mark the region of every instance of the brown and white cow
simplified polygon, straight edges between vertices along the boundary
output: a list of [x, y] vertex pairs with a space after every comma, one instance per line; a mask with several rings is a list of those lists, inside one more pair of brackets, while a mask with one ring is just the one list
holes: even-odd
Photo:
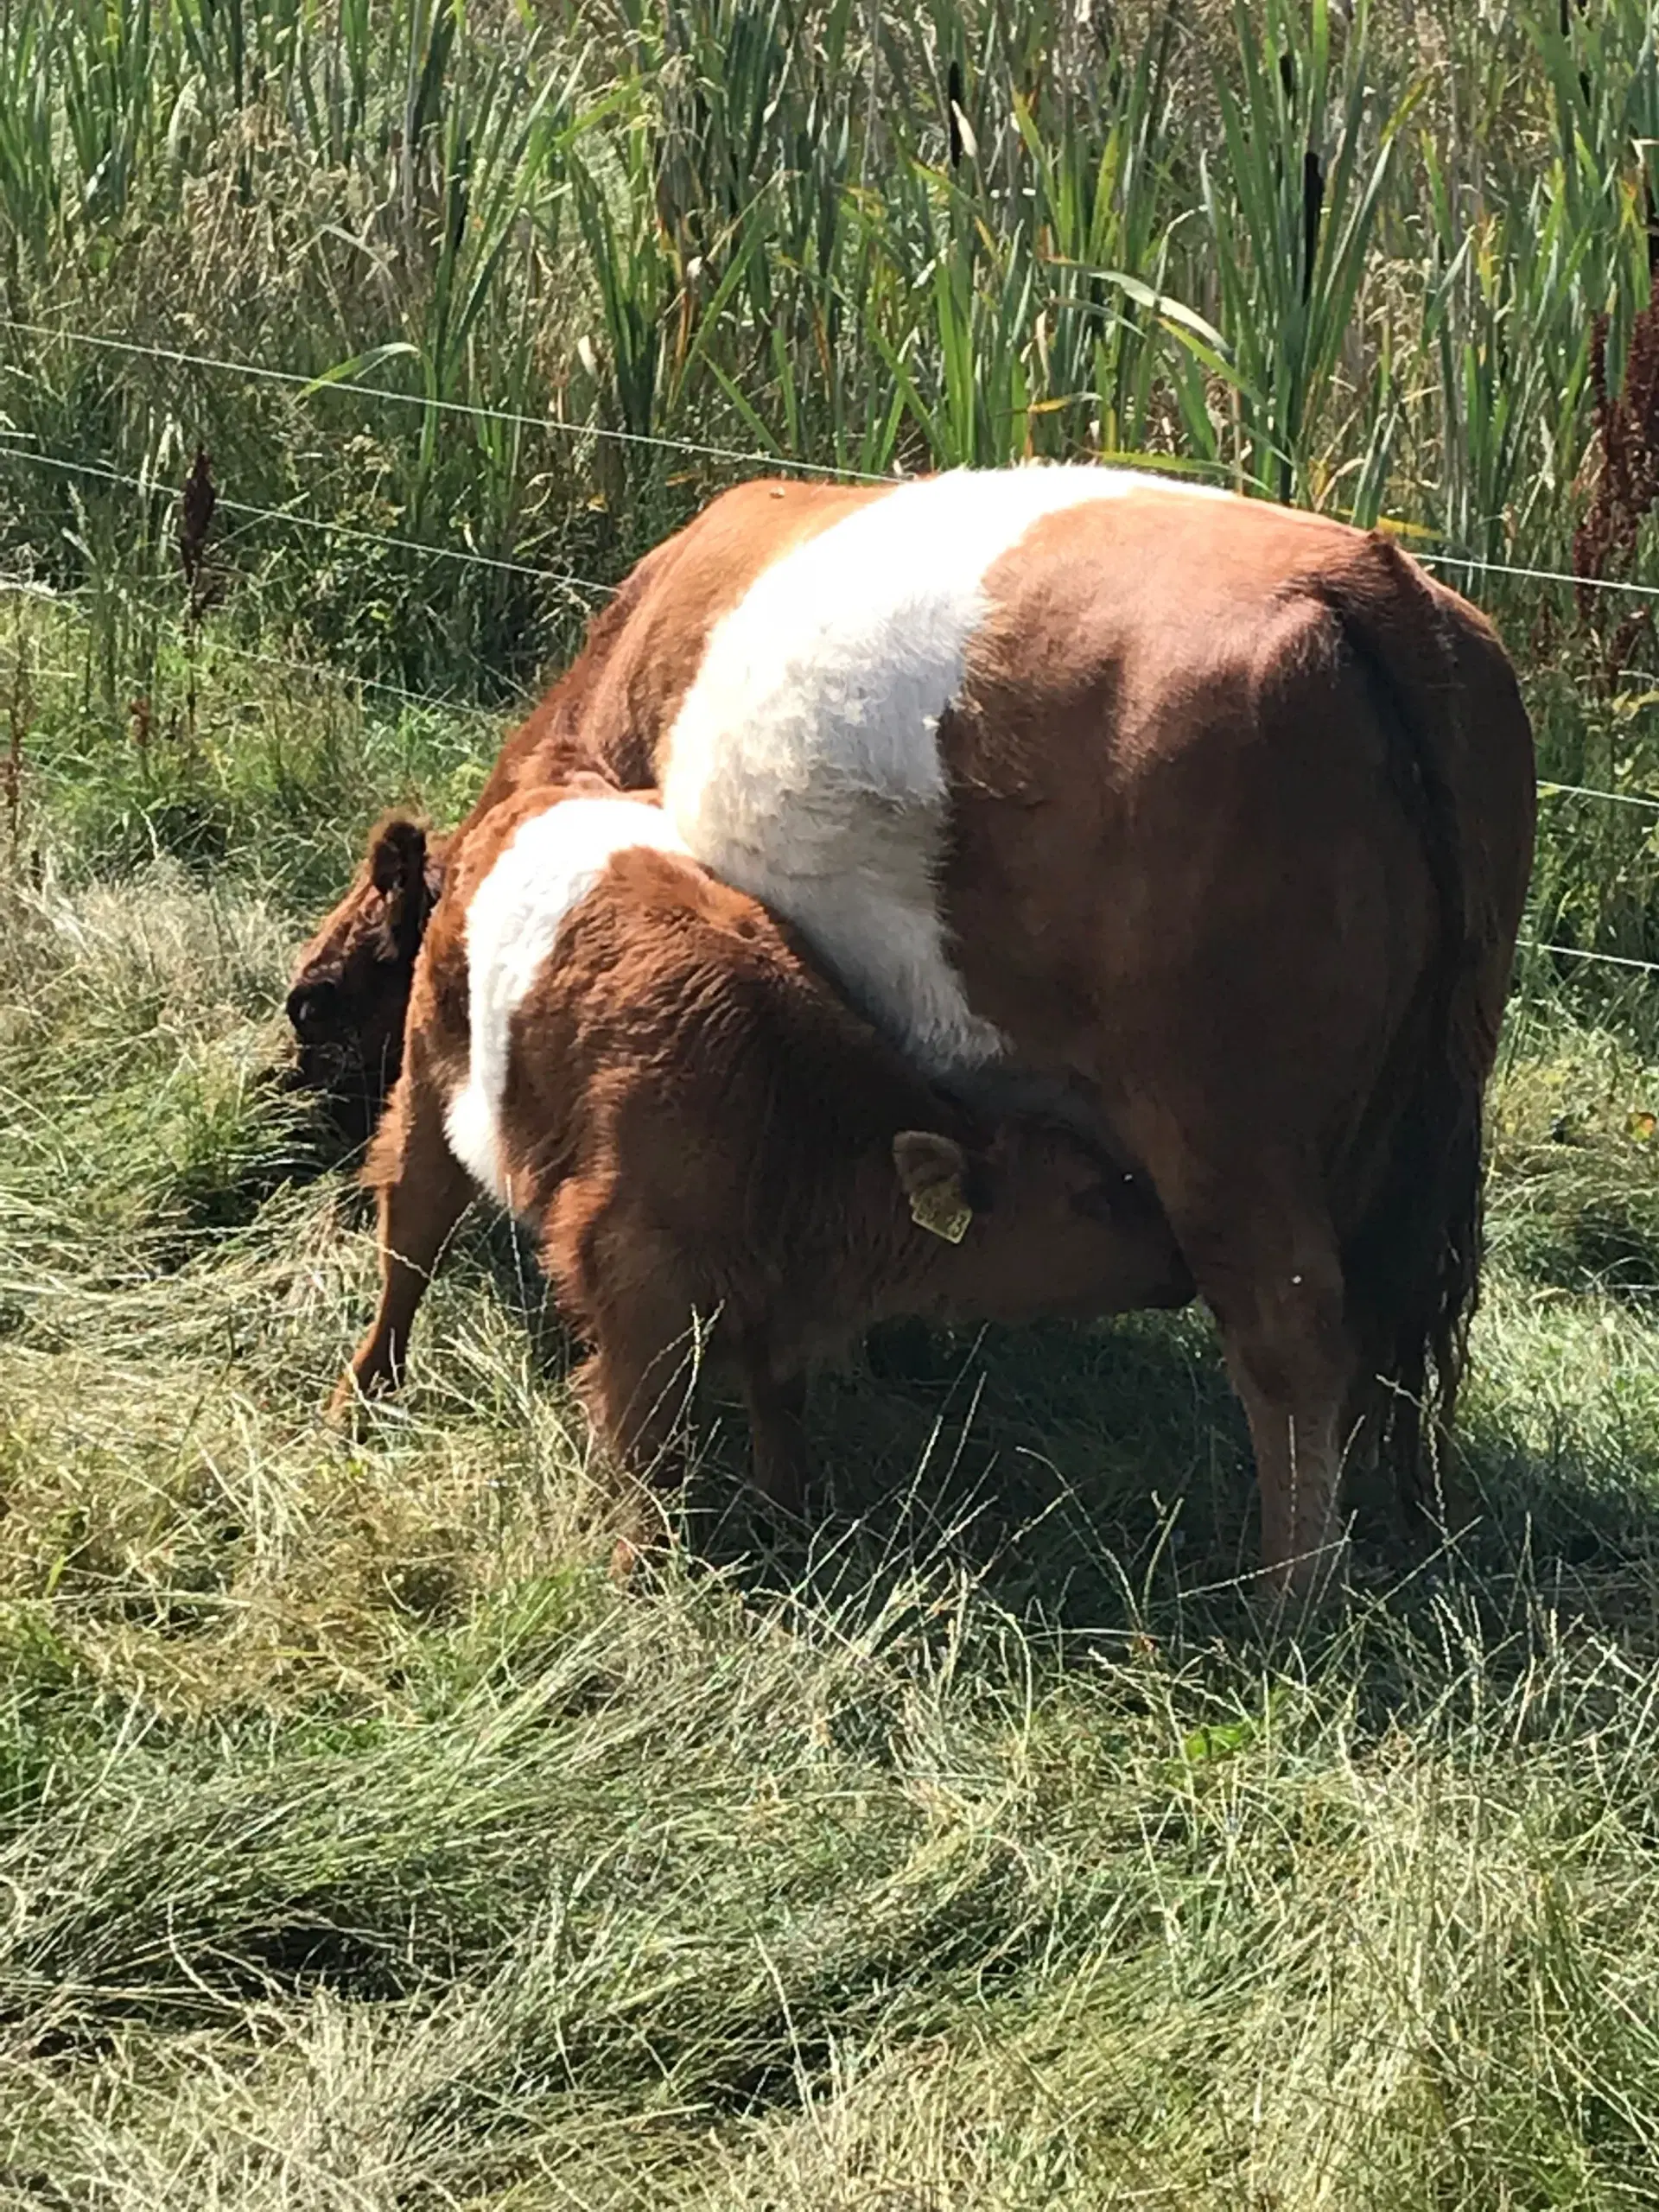
[[[708, 1351], [740, 1370], [749, 1409], [759, 1485], [781, 1507], [799, 1510], [803, 1370], [887, 1316], [1006, 1320], [1185, 1302], [1192, 1286], [1158, 1204], [1145, 1184], [1061, 1131], [1024, 1122], [985, 1128], [933, 1091], [892, 1046], [847, 1005], [760, 903], [717, 882], [690, 858], [661, 810], [634, 797], [578, 795], [543, 788], [510, 798], [477, 825], [459, 857], [428, 934], [409, 1009], [404, 1068], [371, 1151], [365, 1179], [379, 1192], [380, 1309], [339, 1392], [340, 1403], [396, 1385], [417, 1301], [475, 1185], [534, 1225], [562, 1310], [594, 1351], [582, 1382], [601, 1439], [636, 1477], [665, 1473], [692, 1336], [706, 1322]], [[638, 1485], [627, 1540], [642, 1535]]]
[[1268, 1567], [1305, 1576], [1331, 1544], [1339, 1460], [1357, 1414], [1379, 1404], [1403, 1465], [1417, 1458], [1415, 1406], [1451, 1407], [1478, 1278], [1481, 1110], [1529, 866], [1535, 798], [1530, 733], [1510, 665], [1483, 618], [1378, 536], [1274, 506], [1109, 470], [961, 473], [885, 489], [750, 485], [728, 493], [637, 569], [575, 665], [504, 750], [485, 800], [586, 765], [624, 785], [661, 785], [665, 812], [696, 859], [797, 925], [840, 982], [918, 1066], [969, 1098], [1046, 1091], [1145, 1168], [1220, 1332], [1255, 1446]]

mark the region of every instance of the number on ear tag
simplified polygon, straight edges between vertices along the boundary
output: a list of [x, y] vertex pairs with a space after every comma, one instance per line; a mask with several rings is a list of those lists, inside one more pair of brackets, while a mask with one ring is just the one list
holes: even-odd
[[974, 1217], [957, 1180], [952, 1178], [911, 1193], [910, 1208], [912, 1219], [920, 1228], [953, 1244], [961, 1243]]

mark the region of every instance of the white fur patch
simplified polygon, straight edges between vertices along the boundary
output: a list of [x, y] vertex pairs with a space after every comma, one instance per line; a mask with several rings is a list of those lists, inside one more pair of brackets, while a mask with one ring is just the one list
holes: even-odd
[[989, 613], [985, 574], [1046, 515], [1150, 488], [1224, 499], [1232, 495], [1127, 471], [1069, 467], [954, 473], [895, 489], [784, 555], [715, 627], [672, 730], [663, 803], [693, 855], [715, 874], [793, 921], [847, 988], [923, 1068], [937, 1074], [995, 1057], [1005, 1046], [1000, 1033], [973, 1014], [946, 947], [936, 886], [948, 797], [936, 738], [940, 718], [962, 688], [969, 644]]
[[499, 1116], [506, 1084], [512, 1020], [550, 954], [563, 918], [594, 886], [611, 859], [622, 850], [642, 846], [683, 855], [683, 842], [659, 808], [631, 799], [594, 797], [569, 798], [524, 820], [500, 852], [468, 905], [465, 929], [469, 991], [470, 1049], [468, 1080], [448, 1103], [445, 1125], [449, 1147], [470, 1174], [505, 1204], [512, 1203], [500, 1154]]

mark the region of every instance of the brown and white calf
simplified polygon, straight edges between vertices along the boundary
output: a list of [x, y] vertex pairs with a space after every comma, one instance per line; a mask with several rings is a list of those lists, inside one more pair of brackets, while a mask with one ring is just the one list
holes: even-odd
[[635, 570], [573, 667], [502, 752], [485, 801], [588, 766], [624, 785], [658, 785], [672, 824], [697, 860], [795, 925], [839, 982], [913, 1063], [967, 1098], [1046, 1092], [1144, 1168], [1220, 1332], [1255, 1446], [1267, 1567], [1305, 1580], [1329, 1554], [1344, 1448], [1363, 1415], [1414, 1466], [1419, 1408], [1450, 1412], [1478, 1276], [1482, 1108], [1530, 862], [1534, 798], [1531, 735], [1511, 668], [1488, 625], [1382, 537], [1262, 503], [1105, 469], [1060, 468], [949, 474], [889, 489], [749, 485], [726, 494]]
[[985, 1128], [938, 1095], [829, 983], [792, 936], [756, 901], [717, 882], [690, 858], [662, 810], [639, 799], [537, 791], [504, 803], [469, 837], [429, 930], [409, 1010], [404, 1063], [365, 1172], [378, 1192], [382, 1287], [378, 1315], [340, 1387], [340, 1403], [397, 1382], [415, 1309], [446, 1240], [477, 1186], [533, 1224], [563, 1312], [593, 1350], [582, 1384], [598, 1432], [624, 1466], [642, 1478], [666, 1470], [693, 1331], [706, 1320], [709, 1351], [740, 1370], [751, 1418], [758, 1483], [781, 1506], [798, 1507], [802, 1468], [799, 1423], [804, 1370], [888, 1315], [1002, 1320], [1185, 1302], [1192, 1283], [1150, 1191], [1062, 1131], [1026, 1122]]

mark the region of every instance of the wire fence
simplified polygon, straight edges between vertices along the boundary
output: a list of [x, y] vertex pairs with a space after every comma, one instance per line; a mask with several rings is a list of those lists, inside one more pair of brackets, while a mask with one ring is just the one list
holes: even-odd
[[1651, 974], [1659, 974], [1659, 963], [1584, 948], [1560, 944], [1527, 938], [1518, 938], [1517, 948]]
[[[457, 695], [423, 692], [323, 662], [315, 662], [243, 646], [216, 637], [207, 650], [211, 655], [226, 655], [251, 663], [282, 669], [320, 681], [334, 681], [368, 690], [431, 711], [490, 714], [496, 711]], [[1570, 797], [1659, 812], [1659, 797], [1619, 791], [1550, 779], [1540, 779], [1537, 787], [1540, 797]], [[25, 595], [55, 603], [73, 601], [79, 594], [41, 585], [29, 578], [0, 575], [0, 592]], [[78, 671], [36, 670], [35, 673], [72, 676]], [[594, 587], [611, 592], [613, 587]]]
[[346, 374], [328, 373], [312, 377], [259, 364], [70, 330], [0, 316], [1, 327], [166, 363], [232, 373], [296, 390], [302, 397], [350, 393], [437, 413], [487, 422], [581, 441], [590, 439], [721, 461], [747, 467], [766, 467], [831, 480], [889, 483], [891, 477], [792, 458], [777, 450], [765, 453], [541, 416], [401, 391], [393, 387], [364, 384]]
[[[891, 485], [895, 477], [795, 458], [776, 449], [765, 451], [629, 430], [397, 391], [396, 387], [361, 383], [343, 371], [312, 376], [247, 360], [149, 344], [0, 315], [1, 328], [175, 365], [188, 365], [282, 385], [308, 399], [327, 395], [353, 396], [577, 440], [595, 439], [721, 461], [747, 469], [779, 470], [834, 481]], [[1428, 566], [1659, 600], [1659, 585], [1503, 562], [1450, 549], [1415, 551], [1415, 542], [1433, 534], [1413, 524], [1414, 556]], [[289, 511], [253, 507], [220, 499], [230, 511], [359, 537], [375, 543], [415, 547], [434, 556], [566, 582], [602, 594], [615, 587], [471, 551], [391, 538]], [[107, 475], [111, 480], [137, 483], [141, 480], [54, 457], [49, 465]], [[1157, 470], [1129, 456], [1117, 455], [1116, 461]], [[29, 450], [14, 444], [0, 449], [15, 454]]]
[[1611, 791], [1541, 779], [1537, 786], [1541, 797], [1569, 796], [1659, 811], [1659, 798]]
[[[267, 508], [218, 494], [214, 511], [321, 532], [349, 541], [560, 584], [600, 597], [609, 595], [616, 588], [577, 575], [480, 553], [474, 550], [397, 537], [290, 509]], [[114, 484], [150, 497], [182, 498], [183, 487], [59, 455], [6, 439], [0, 432], [0, 454], [63, 474]]]
[[1659, 588], [1629, 580], [1596, 577], [1569, 571], [1541, 569], [1498, 562], [1481, 557], [1443, 552], [1414, 552], [1414, 557], [1427, 567], [1449, 567], [1462, 570], [1650, 599], [1659, 599]]
[[[460, 695], [421, 691], [385, 679], [365, 675], [333, 662], [309, 660], [242, 645], [216, 635], [204, 647], [201, 658], [207, 663], [222, 657], [281, 670], [308, 679], [390, 696], [423, 710], [453, 715], [473, 715], [493, 719], [499, 711], [511, 711], [511, 704], [499, 710]], [[21, 595], [51, 604], [73, 604], [86, 595], [81, 589], [46, 587], [31, 579], [0, 575], [0, 593]], [[35, 666], [29, 673], [81, 681], [87, 676], [88, 669], [69, 670]]]
[[[417, 394], [359, 381], [346, 369], [316, 376], [183, 348], [166, 347], [0, 315], [0, 328], [66, 343], [275, 385], [309, 399], [327, 395], [353, 396], [572, 439], [604, 440], [726, 463], [749, 470], [779, 471], [832, 481], [892, 484], [895, 478], [752, 449], [627, 430]], [[247, 519], [323, 533], [353, 543], [551, 583], [601, 601], [618, 587], [575, 573], [435, 542], [377, 531], [290, 508], [270, 508], [219, 494], [214, 509]], [[460, 697], [423, 692], [332, 665], [238, 645], [215, 638], [209, 651], [323, 681], [343, 682], [431, 711], [489, 714], [492, 710]], [[1510, 563], [1445, 550], [1416, 550], [1413, 556], [1428, 567], [1659, 601], [1659, 586]], [[181, 499], [184, 487], [42, 450], [0, 431], [0, 454], [67, 476], [111, 484], [148, 498]], [[1569, 798], [1659, 812], [1659, 797], [1547, 779], [1537, 785], [1541, 798]], [[1518, 944], [1526, 950], [1658, 975], [1659, 963], [1524, 938]], [[0, 576], [0, 590], [60, 601], [76, 596], [21, 577]], [[33, 676], [75, 681], [84, 671], [41, 666], [30, 670]]]

